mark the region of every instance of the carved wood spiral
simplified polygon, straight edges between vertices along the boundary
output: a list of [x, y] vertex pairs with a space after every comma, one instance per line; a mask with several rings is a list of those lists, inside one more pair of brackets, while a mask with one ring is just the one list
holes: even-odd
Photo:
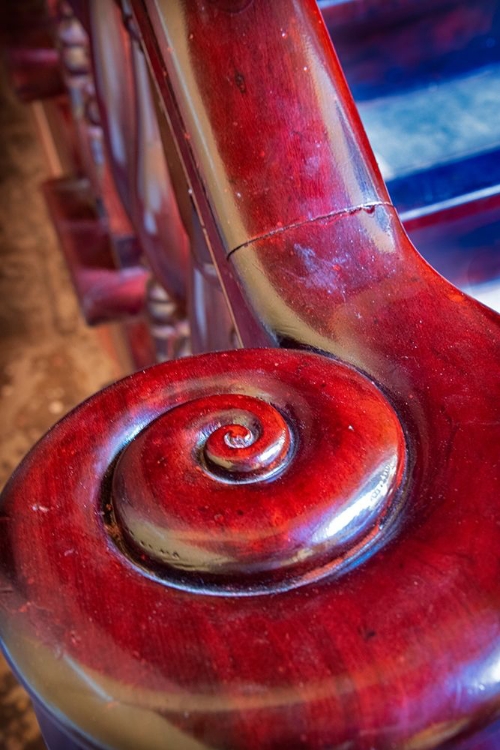
[[[70, 723], [75, 723], [101, 742], [120, 731], [115, 720], [97, 723], [60, 688], [61, 679], [94, 702], [102, 689], [123, 697], [123, 690], [162, 691], [170, 680], [183, 682], [194, 665], [193, 623], [211, 630], [213, 602], [229, 613], [238, 601], [274, 601], [277, 591], [304, 590], [306, 598], [312, 581], [328, 576], [332, 580], [381, 548], [397, 533], [407, 460], [403, 430], [388, 399], [366, 378], [352, 368], [317, 355], [281, 350], [242, 350], [167, 363], [133, 375], [90, 399], [56, 426], [29, 455], [6, 490], [2, 500], [0, 571], [2, 587], [11, 591], [0, 621], [1, 633], [13, 662], [46, 706], [54, 701]], [[168, 640], [178, 656], [155, 656], [153, 684], [148, 644]], [[143, 748], [160, 747], [160, 738], [140, 741]]]
[[[313, 0], [253, 0], [249, 4], [182, 0], [131, 0], [143, 42], [243, 344], [268, 343], [278, 348], [199, 357], [141, 372], [94, 397], [58, 425], [24, 462], [3, 495], [0, 519], [0, 630], [12, 662], [50, 713], [86, 744], [123, 750], [211, 749], [474, 750], [487, 746], [460, 743], [497, 720], [500, 708], [500, 473], [499, 318], [446, 283], [415, 253], [393, 209]], [[285, 345], [323, 351], [323, 356], [277, 349]]]
[[[247, 355], [240, 353], [205, 360], [213, 368], [218, 358], [231, 366], [242, 361], [252, 364], [243, 378], [228, 383], [226, 375], [211, 378], [213, 394], [198, 393], [191, 382], [178, 381], [176, 405], [147, 425], [122, 453], [113, 475], [112, 512], [118, 531], [117, 541], [136, 563], [173, 585], [214, 593], [230, 591], [249, 594], [296, 586], [349, 562], [366, 546], [380, 540], [380, 527], [390, 514], [405, 466], [404, 437], [395, 413], [380, 392], [352, 369], [308, 355], [262, 353]], [[289, 374], [283, 380], [282, 363], [289, 362]]]

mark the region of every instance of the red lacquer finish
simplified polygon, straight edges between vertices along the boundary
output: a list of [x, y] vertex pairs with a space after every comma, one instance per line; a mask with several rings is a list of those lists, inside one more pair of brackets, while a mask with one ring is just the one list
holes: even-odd
[[88, 180], [82, 179], [50, 180], [43, 185], [47, 203], [85, 320], [90, 324], [94, 324], [138, 315], [143, 311], [146, 297], [146, 287], [150, 274], [144, 267], [136, 265], [125, 269], [116, 268], [108, 224], [96, 212]]
[[[160, 84], [205, 226], [210, 233], [214, 219], [227, 253], [263, 235], [320, 217], [389, 200], [339, 66], [331, 53], [329, 36], [315, 3], [254, 1], [238, 12], [225, 10], [224, 3], [137, 0], [133, 4], [143, 28], [152, 23], [159, 33], [145, 37], [146, 48], [158, 74], [167, 65], [168, 81]], [[200, 178], [210, 199], [213, 219], [204, 210], [203, 194], [198, 184]], [[219, 44], [212, 44], [216, 34]]]
[[146, 61], [138, 45], [135, 41], [132, 45], [132, 64], [134, 76], [134, 97], [136, 109], [136, 121], [132, 215], [143, 251], [156, 277], [181, 308], [185, 308], [188, 267], [189, 243], [178, 209], [161, 140]]
[[[214, 382], [212, 396], [190, 399], [154, 422], [124, 450], [114, 473], [112, 498], [117, 522], [136, 561], [154, 570], [160, 565], [158, 573], [172, 584], [193, 590], [244, 593], [285, 590], [321, 576], [350, 562], [354, 554], [378, 538], [376, 529], [394, 512], [395, 495], [401, 486], [405, 464], [404, 440], [399, 422], [383, 397], [350, 371], [328, 364], [325, 370], [314, 369], [305, 357], [303, 367], [309, 370], [310, 385], [301, 373], [300, 383], [287, 383], [286, 400], [273, 389], [267, 396], [265, 381], [249, 366], [248, 378], [261, 386], [255, 396], [218, 393]], [[331, 466], [331, 474], [323, 475], [318, 486], [317, 465]], [[300, 366], [301, 359], [287, 354], [291, 368]], [[245, 354], [241, 352], [226, 362], [245, 362]], [[267, 351], [262, 357], [262, 365], [274, 359]], [[278, 373], [281, 354], [272, 362]], [[258, 363], [261, 355], [252, 355]]]
[[[335, 355], [365, 371], [388, 392], [405, 427], [415, 469], [411, 477], [405, 527], [397, 543], [335, 586], [337, 635], [333, 637], [331, 611], [324, 608], [321, 623], [340, 649], [333, 672], [339, 705], [325, 704], [313, 724], [319, 734], [304, 734], [304, 746], [435, 748], [492, 720], [500, 703], [499, 684], [495, 670], [500, 623], [498, 608], [497, 559], [498, 480], [500, 337], [498, 317], [457, 291], [429, 268], [412, 247], [388, 198], [340, 71], [313, 3], [276, 2], [271, 5], [256, 0], [234, 14], [220, 3], [146, 2], [135, 2], [146, 44], [215, 255], [222, 269], [226, 252], [247, 302], [246, 308], [233, 303], [233, 312], [244, 344], [255, 340], [248, 323], [250, 317], [261, 326], [261, 335], [276, 345], [311, 347]], [[354, 623], [368, 622], [373, 641], [357, 650]], [[218, 28], [224, 42], [209, 50], [207, 41]], [[221, 98], [209, 95], [217, 80]], [[296, 738], [300, 736], [300, 720], [295, 713]]]
[[[342, 630], [333, 641], [320, 626], [323, 609], [336, 630], [346, 613], [344, 606], [335, 614], [342, 573], [383, 546], [397, 533], [405, 501], [403, 472], [407, 456], [401, 429], [389, 402], [368, 380], [347, 367], [319, 356], [288, 352], [244, 350], [173, 362], [135, 375], [97, 395], [60, 423], [27, 459], [3, 496], [1, 523], [2, 634], [9, 656], [45, 706], [63, 712], [67, 728], [79, 727], [79, 735], [115, 747], [268, 747], [296, 736], [295, 714], [315, 747], [320, 736], [310, 723], [317, 712], [316, 700], [336, 702], [334, 683], [326, 681], [317, 699], [314, 684], [332, 669]], [[222, 426], [236, 457], [221, 477], [205, 459], [217, 457], [217, 435]], [[249, 467], [248, 447], [233, 442], [238, 425], [258, 434]], [[274, 473], [267, 473], [265, 454], [285, 429], [289, 436], [274, 453]], [[238, 483], [241, 462], [251, 469], [252, 482]], [[139, 556], [129, 548], [132, 531], [144, 544]], [[338, 574], [320, 587], [305, 584], [334, 571]], [[268, 568], [281, 585], [264, 585]], [[330, 480], [325, 482], [323, 451], [327, 452]], [[177, 487], [179, 497], [162, 502]], [[254, 727], [250, 714], [261, 717]], [[176, 435], [183, 445], [179, 456]]]
[[17, 96], [24, 102], [29, 102], [59, 95], [65, 92], [61, 72], [59, 55], [56, 48], [39, 44], [37, 38], [32, 39], [28, 36], [24, 41], [24, 45], [12, 46], [6, 50], [5, 56], [7, 69]]
[[[90, 181], [94, 195], [94, 201], [98, 202], [109, 224], [110, 236], [116, 267], [125, 267], [137, 264], [139, 255], [136, 239], [129, 219], [117, 190], [117, 184], [122, 187], [118, 179], [116, 183], [113, 172], [114, 162], [106, 158], [104, 152], [105, 131], [102, 126], [98, 107], [91, 63], [88, 37], [84, 27], [75, 15], [68, 4], [60, 4], [54, 15], [55, 31], [60, 51], [65, 82], [71, 104], [76, 141], [83, 171]], [[112, 126], [105, 120], [105, 125]]]
[[[96, 396], [60, 423], [25, 461], [3, 495], [0, 520], [1, 632], [11, 659], [43, 704], [81, 741], [123, 749], [161, 750], [165, 748], [401, 750], [492, 750], [499, 745], [491, 729], [500, 712], [500, 328], [498, 316], [466, 297], [436, 274], [415, 252], [390, 203], [317, 9], [310, 1], [134, 0], [137, 20], [243, 343], [266, 342], [276, 348], [191, 358], [139, 373]], [[285, 346], [322, 352], [284, 351]]]
[[[191, 350], [193, 354], [232, 349], [238, 345], [234, 322], [226, 299], [221, 286], [217, 270], [213, 263], [205, 235], [198, 216], [192, 208], [191, 227], [190, 231], [191, 249], [188, 290]], [[234, 291], [234, 279], [232, 285]]]
[[156, 277], [175, 299], [184, 305], [186, 293], [188, 242], [178, 211], [161, 142], [146, 64], [144, 57], [133, 37], [133, 30], [126, 29], [126, 20], [115, 0], [96, 0], [88, 5], [90, 41], [96, 92], [106, 146], [106, 153], [121, 200], [133, 224], [143, 251]]
[[130, 217], [132, 213], [133, 193], [132, 172], [134, 161], [134, 144], [135, 126], [134, 93], [131, 60], [131, 44], [128, 34], [121, 21], [121, 14], [117, 3], [112, 0], [88, 0], [89, 43], [92, 59], [92, 70], [101, 123], [107, 148], [107, 155], [117, 190], [124, 208]]
[[32, 3], [30, 8], [24, 4], [8, 5], [4, 2], [0, 10], [0, 35], [2, 39], [2, 58], [16, 95], [25, 102], [57, 96], [65, 92], [58, 53], [51, 38], [49, 16], [43, 4]]

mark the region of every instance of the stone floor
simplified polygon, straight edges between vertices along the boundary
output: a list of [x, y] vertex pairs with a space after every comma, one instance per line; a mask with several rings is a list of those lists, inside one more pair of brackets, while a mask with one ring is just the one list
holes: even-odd
[[[109, 330], [91, 330], [83, 323], [39, 189], [40, 183], [49, 176], [29, 108], [18, 103], [9, 89], [2, 71], [0, 85], [0, 442], [0, 485], [4, 484], [11, 472], [34, 443], [58, 418], [86, 397], [123, 374], [123, 367], [113, 355]], [[0, 656], [0, 750], [43, 750], [44, 746], [27, 697]]]

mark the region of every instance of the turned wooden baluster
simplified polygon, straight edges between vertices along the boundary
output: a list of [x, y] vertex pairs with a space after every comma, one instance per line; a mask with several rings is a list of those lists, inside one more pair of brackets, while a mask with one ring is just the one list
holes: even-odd
[[172, 308], [177, 308], [172, 318], [181, 318], [185, 313], [189, 245], [177, 206], [162, 146], [146, 63], [138, 44], [134, 39], [135, 32], [132, 19], [124, 2], [123, 14], [115, 0], [96, 0], [88, 3], [88, 22], [97, 95], [105, 135], [106, 149], [113, 174], [123, 205], [132, 221], [143, 252], [155, 276], [169, 295]]
[[121, 196], [117, 192], [109, 161], [104, 154], [104, 138], [103, 125], [96, 98], [95, 82], [90, 58], [89, 41], [85, 28], [75, 13], [69, 2], [60, 2], [54, 13], [57, 39], [60, 52], [65, 82], [70, 98], [80, 160], [84, 171], [90, 181], [95, 198], [101, 211], [109, 223], [110, 237], [117, 267], [134, 267], [138, 260], [138, 247], [130, 221], [124, 209]]
[[[500, 585], [499, 581], [500, 517], [498, 449], [500, 434], [500, 329], [498, 316], [461, 294], [427, 266], [412, 247], [389, 200], [316, 5], [308, 0], [133, 0], [137, 21], [172, 126], [207, 237], [244, 343], [268, 343], [275, 348], [195, 357], [140, 372], [91, 399], [55, 428], [23, 463], [3, 496], [0, 521], [1, 633], [12, 662], [60, 728], [88, 748], [348, 748], [352, 750], [493, 750], [499, 744], [494, 723], [500, 706]], [[285, 351], [284, 346], [321, 352]]]

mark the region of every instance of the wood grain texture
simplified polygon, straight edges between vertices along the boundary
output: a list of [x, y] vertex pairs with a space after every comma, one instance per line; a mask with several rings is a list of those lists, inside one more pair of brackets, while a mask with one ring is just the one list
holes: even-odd
[[[316, 3], [280, 2], [275, 3], [251, 2], [244, 10], [227, 11], [218, 3], [152, 1], [132, 3], [143, 28], [153, 24], [157, 33], [145, 36], [145, 44], [155, 68], [168, 70], [168, 80], [160, 83], [181, 152], [189, 168], [189, 154], [197, 177], [190, 182], [198, 199], [197, 182], [201, 179], [204, 191], [210, 195], [213, 220], [204, 214], [202, 201], [197, 202], [207, 229], [214, 220], [227, 253], [257, 237], [322, 216], [389, 199], [365, 135]], [[218, 44], [213, 45], [213, 34], [217, 34]]]
[[[322, 715], [326, 734], [305, 740], [313, 747], [332, 744], [360, 747], [437, 747], [462, 732], [469, 732], [495, 715], [499, 699], [494, 675], [499, 622], [494, 584], [497, 561], [489, 514], [498, 512], [498, 479], [500, 330], [498, 316], [465, 297], [428, 267], [411, 245], [387, 196], [331, 46], [326, 41], [313, 3], [276, 2], [271, 9], [257, 0], [236, 14], [215, 3], [169, 3], [136, 0], [135, 4], [149, 55], [157, 77], [219, 266], [223, 268], [226, 251], [247, 305], [232, 305], [242, 339], [248, 346], [255, 338], [248, 325], [249, 316], [261, 327], [261, 336], [275, 345], [312, 348], [330, 353], [362, 369], [388, 392], [407, 431], [410, 449], [416, 468], [410, 483], [407, 525], [399, 544], [374, 557], [344, 591], [346, 598], [356, 595], [359, 619], [368, 617], [378, 638], [387, 625], [386, 616], [395, 620], [390, 648], [368, 654], [354, 666], [355, 656], [345, 646], [337, 669], [336, 678], [348, 675], [352, 690], [337, 682], [340, 707], [329, 706]], [[201, 27], [207, 39], [223, 28], [223, 43], [211, 52], [197, 41]], [[321, 142], [319, 166], [314, 169], [310, 148]], [[274, 145], [258, 163], [256, 149], [262, 144]], [[296, 21], [298, 29], [292, 51], [285, 46]], [[224, 93], [219, 99], [209, 96], [218, 80]], [[265, 113], [256, 114], [258, 100], [266, 102]], [[236, 206], [234, 190], [246, 197]], [[384, 591], [391, 603], [383, 608]], [[485, 580], [485, 564], [493, 577]]]
[[[0, 626], [12, 660], [46, 707], [85, 742], [132, 750], [164, 748], [410, 750], [494, 748], [498, 737], [481, 737], [500, 713], [500, 499], [500, 329], [498, 316], [462, 295], [427, 266], [411, 245], [389, 200], [315, 3], [286, 0], [246, 2], [134, 0], [137, 19], [207, 235], [245, 344], [264, 341], [276, 348], [200, 357], [139, 373], [90, 400], [57, 427], [19, 469], [2, 500], [0, 563], [3, 593]], [[241, 483], [242, 465], [258, 475], [265, 451], [232, 457], [231, 449], [246, 451], [255, 422], [241, 418], [241, 397], [271, 403], [284, 420], [259, 417], [258, 439], [272, 427], [271, 448], [290, 429], [291, 443], [305, 447], [290, 456], [285, 438], [276, 454], [284, 469], [254, 482]], [[386, 498], [375, 494], [375, 516], [366, 518], [347, 541], [331, 536], [352, 487], [357, 498], [387, 454], [398, 464]], [[237, 477], [218, 476], [201, 456]], [[285, 346], [323, 353], [279, 351]]]
[[[318, 588], [301, 585], [328, 572], [334, 562], [339, 571], [370, 555], [393, 536], [399, 522], [401, 497], [384, 515], [384, 523], [393, 529], [383, 534], [381, 520], [364, 515], [365, 538], [360, 538], [359, 524], [367, 505], [380, 503], [381, 484], [369, 464], [387, 461], [388, 439], [401, 449], [400, 429], [384, 396], [352, 369], [313, 354], [245, 350], [178, 361], [130, 376], [82, 405], [52, 431], [24, 463], [3, 496], [1, 521], [2, 635], [8, 653], [24, 680], [49, 711], [56, 705], [77, 735], [116, 747], [149, 748], [195, 746], [248, 747], [295, 740], [297, 715], [304, 732], [324, 700], [338, 701], [329, 679], [313, 699], [317, 679], [323, 682], [335, 662], [339, 641], [327, 643], [321, 613], [330, 611], [328, 628], [337, 628], [346, 612], [333, 616], [342, 578]], [[270, 429], [268, 409], [278, 408], [294, 433], [294, 458], [276, 477], [230, 487], [197, 464], [188, 473], [182, 461], [215, 435], [223, 400], [233, 408], [222, 424], [241, 423], [241, 402], [253, 414], [254, 394], [258, 394], [262, 435]], [[125, 491], [143, 514], [133, 522], [150, 533], [140, 560], [128, 554], [122, 500]], [[271, 597], [272, 586], [262, 586], [258, 596], [255, 584], [269, 566], [271, 552], [274, 572], [296, 589]], [[357, 537], [345, 539], [345, 512], [356, 500], [365, 508], [356, 508]], [[125, 480], [129, 468], [135, 482], [142, 476], [157, 502], [150, 505]], [[181, 433], [166, 429], [165, 419], [183, 423], [188, 435], [183, 451], [176, 452]], [[199, 589], [174, 577], [183, 560]], [[161, 538], [172, 554], [158, 563], [158, 552], [150, 542]], [[179, 492], [177, 505], [162, 504], [171, 472], [170, 490]], [[318, 454], [331, 450], [329, 483]], [[228, 593], [223, 572], [239, 584], [240, 591]], [[242, 736], [241, 731], [255, 712], [260, 717], [257, 736], [251, 720]], [[397, 490], [403, 464], [391, 466]], [[358, 457], [358, 478], [350, 472], [353, 451]], [[291, 578], [289, 558], [295, 550], [299, 555]], [[131, 454], [138, 452], [142, 466], [137, 474]], [[340, 481], [351, 488], [351, 498], [338, 491]], [[249, 678], [256, 687], [249, 692], [245, 684]], [[138, 717], [133, 729], [127, 715]], [[223, 564], [230, 551], [233, 562]], [[204, 398], [206, 410], [197, 408]]]
[[[251, 363], [262, 355], [254, 353], [248, 358], [242, 352], [222, 362], [248, 362], [248, 383], [254, 382], [254, 390], [239, 382], [240, 394], [218, 392], [215, 382], [210, 397], [192, 398], [158, 419], [138, 436], [122, 454], [113, 476], [113, 505], [117, 521], [136, 561], [153, 570], [166, 563], [169, 583], [198, 591], [250, 593], [286, 590], [351, 563], [360, 551], [376, 543], [380, 527], [393, 518], [395, 497], [402, 483], [406, 459], [403, 435], [398, 420], [384, 398], [350, 370], [329, 365], [322, 371], [318, 361], [316, 371], [308, 360], [287, 356], [291, 369], [301, 373], [300, 381], [286, 380], [283, 393], [268, 385]], [[318, 465], [333, 467], [330, 478], [323, 474], [319, 491], [316, 478]], [[261, 363], [269, 362], [279, 372], [281, 358], [266, 352]], [[168, 457], [176, 454], [175, 465]]]

